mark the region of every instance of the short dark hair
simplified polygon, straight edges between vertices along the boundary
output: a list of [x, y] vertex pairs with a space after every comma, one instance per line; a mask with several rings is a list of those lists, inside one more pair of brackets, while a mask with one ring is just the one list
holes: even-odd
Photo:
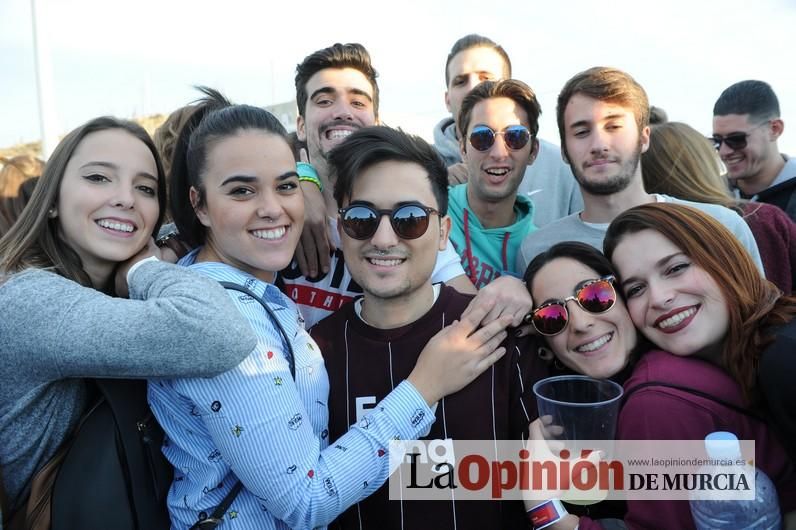
[[308, 80], [319, 71], [330, 68], [340, 69], [347, 68], [352, 68], [362, 73], [369, 81], [373, 89], [373, 105], [375, 116], [378, 117], [379, 95], [379, 90], [377, 82], [378, 73], [371, 64], [371, 58], [366, 48], [358, 43], [350, 43], [344, 44], [336, 43], [331, 46], [314, 52], [306, 57], [296, 68], [295, 84], [296, 90], [296, 97], [299, 115], [304, 117], [308, 98], [306, 87]]
[[450, 83], [450, 79], [449, 66], [455, 56], [460, 53], [469, 49], [483, 47], [491, 49], [498, 53], [504, 61], [504, 78], [510, 78], [512, 73], [512, 68], [510, 59], [506, 51], [498, 44], [489, 38], [476, 34], [468, 34], [455, 42], [447, 58], [445, 68], [445, 72], [446, 88]]
[[649, 123], [651, 125], [659, 125], [664, 124], [669, 122], [668, 115], [664, 109], [653, 105], [654, 106], [650, 106]]
[[339, 207], [343, 206], [343, 201], [351, 197], [354, 181], [359, 175], [370, 167], [381, 162], [392, 161], [415, 163], [427, 172], [432, 191], [435, 197], [440, 216], [446, 215], [448, 206], [448, 184], [447, 167], [437, 151], [423, 139], [400, 130], [384, 126], [374, 126], [357, 130], [331, 151], [328, 158], [331, 169], [336, 176], [334, 195]]
[[565, 109], [570, 99], [574, 96], [580, 94], [598, 100], [620, 105], [631, 109], [636, 119], [636, 123], [640, 134], [643, 129], [649, 125], [650, 109], [648, 97], [644, 89], [635, 79], [625, 72], [615, 68], [605, 67], [593, 67], [577, 74], [567, 81], [559, 94], [557, 104], [557, 119], [561, 143], [562, 152], [568, 159], [568, 154], [566, 146], [566, 125], [564, 121]]
[[778, 99], [772, 88], [768, 83], [757, 80], [744, 80], [736, 83], [725, 89], [718, 98], [713, 109], [713, 116], [724, 116], [729, 114], [748, 115], [755, 121], [780, 117], [780, 109]]
[[217, 91], [206, 87], [197, 87], [206, 96], [197, 102], [196, 109], [187, 120], [180, 131], [174, 149], [169, 186], [169, 200], [171, 213], [181, 238], [192, 247], [204, 244], [206, 237], [206, 228], [199, 220], [190, 201], [189, 189], [194, 186], [199, 192], [199, 205], [205, 204], [205, 189], [202, 181], [207, 163], [207, 154], [214, 144], [223, 139], [245, 130], [260, 130], [282, 137], [287, 142], [287, 132], [279, 120], [272, 114], [264, 109], [248, 105], [234, 105]]
[[538, 120], [541, 113], [541, 108], [534, 92], [529, 86], [521, 81], [512, 79], [505, 79], [500, 81], [484, 81], [472, 89], [463, 99], [457, 121], [461, 138], [465, 137], [470, 121], [473, 109], [478, 102], [488, 99], [504, 97], [510, 99], [523, 109], [527, 115], [529, 123], [529, 129], [534, 140], [537, 136], [539, 127]]

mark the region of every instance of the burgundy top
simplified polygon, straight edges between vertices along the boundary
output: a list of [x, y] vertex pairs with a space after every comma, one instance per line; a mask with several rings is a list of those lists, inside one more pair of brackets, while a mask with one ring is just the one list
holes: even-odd
[[[640, 440], [700, 440], [713, 431], [727, 431], [735, 433], [741, 440], [755, 440], [755, 464], [770, 477], [777, 488], [782, 513], [796, 509], [796, 472], [783, 447], [766, 424], [755, 418], [709, 399], [676, 389], [653, 385], [639, 390], [629, 396], [620, 413], [617, 434], [617, 439]], [[691, 357], [679, 357], [662, 351], [654, 350], [642, 356], [625, 386], [626, 390], [648, 381], [660, 381], [695, 389], [704, 392], [745, 409], [740, 387], [725, 371], [705, 361]], [[624, 522], [630, 529], [695, 529], [688, 501], [637, 501], [627, 501], [628, 510]], [[579, 530], [600, 529], [599, 523], [586, 517], [580, 517]]]
[[758, 246], [767, 279], [774, 283], [786, 294], [791, 294], [796, 284], [796, 223], [781, 209], [775, 206], [764, 203], [751, 202], [744, 205], [744, 219], [750, 227]]
[[[309, 330], [323, 353], [330, 380], [329, 413], [330, 439], [336, 439], [358, 420], [358, 412], [379, 402], [400, 382], [409, 375], [428, 340], [445, 326], [458, 319], [472, 298], [444, 286], [431, 310], [414, 323], [399, 328], [384, 330], [371, 327], [355, 314], [354, 303], [348, 303]], [[454, 439], [471, 440], [520, 439], [527, 430], [528, 424], [538, 416], [532, 390], [533, 383], [547, 375], [547, 365], [539, 359], [529, 340], [508, 338], [504, 344], [507, 354], [462, 390], [441, 400], [436, 409], [436, 421], [426, 439]], [[369, 529], [378, 530], [428, 528], [437, 530], [507, 528], [528, 529], [522, 502], [460, 501], [390, 501], [386, 484], [371, 496], [349, 509], [330, 525], [330, 529]]]

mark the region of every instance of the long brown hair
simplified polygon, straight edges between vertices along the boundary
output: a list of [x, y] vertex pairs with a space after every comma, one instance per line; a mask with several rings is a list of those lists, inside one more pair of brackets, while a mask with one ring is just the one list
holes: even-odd
[[645, 190], [649, 193], [661, 193], [690, 201], [717, 204], [730, 208], [743, 215], [739, 202], [732, 197], [725, 179], [722, 175], [720, 160], [715, 150], [706, 137], [685, 123], [675, 122], [669, 122], [651, 127], [649, 148], [641, 157], [642, 174]]
[[619, 215], [609, 226], [604, 241], [604, 253], [610, 260], [619, 243], [625, 235], [649, 229], [657, 231], [668, 239], [708, 273], [718, 285], [726, 301], [729, 315], [729, 324], [722, 351], [722, 361], [725, 369], [739, 383], [746, 399], [752, 401], [757, 398], [756, 385], [757, 369], [761, 352], [773, 339], [774, 327], [787, 323], [796, 316], [796, 297], [783, 295], [775, 285], [762, 277], [748, 253], [731, 232], [707, 214], [688, 206], [664, 203], [653, 203], [632, 208]]
[[94, 287], [88, 275], [82, 268], [82, 263], [77, 253], [59, 237], [57, 218], [51, 219], [48, 211], [56, 205], [61, 184], [68, 162], [83, 139], [89, 134], [110, 129], [124, 130], [143, 142], [154, 157], [158, 174], [157, 190], [159, 207], [159, 215], [153, 230], [153, 236], [157, 234], [166, 208], [165, 179], [159, 155], [148, 133], [141, 127], [133, 122], [110, 117], [100, 117], [90, 121], [67, 134], [58, 145], [47, 163], [28, 203], [14, 224], [0, 240], [0, 275], [14, 273], [29, 268], [48, 268], [61, 275], [88, 287]]

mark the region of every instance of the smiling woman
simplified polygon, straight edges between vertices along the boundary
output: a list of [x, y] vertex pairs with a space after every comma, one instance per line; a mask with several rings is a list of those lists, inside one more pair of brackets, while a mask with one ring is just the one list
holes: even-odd
[[634, 323], [651, 341], [679, 356], [697, 356], [721, 367], [740, 385], [747, 404], [764, 410], [771, 415], [772, 422], [791, 454], [796, 456], [796, 421], [792, 381], [796, 379], [796, 366], [792, 354], [796, 345], [796, 298], [784, 295], [771, 283], [760, 276], [746, 252], [729, 232], [710, 217], [689, 207], [669, 204], [650, 204], [628, 210], [612, 221], [605, 239], [605, 253], [616, 265]]
[[[141, 249], [152, 235], [159, 220], [158, 187], [158, 168], [146, 145], [126, 131], [119, 129], [108, 129], [88, 135], [80, 144], [66, 166], [57, 204], [50, 209], [50, 217], [60, 217], [60, 232], [65, 242], [75, 250], [94, 285], [103, 285], [118, 262], [123, 261], [130, 256], [131, 250]], [[115, 153], [113, 159], [108, 161], [107, 153]]]
[[[254, 336], [217, 284], [157, 259], [160, 255], [152, 240], [165, 208], [163, 173], [154, 145], [145, 131], [133, 123], [107, 117], [94, 119], [68, 134], [54, 151], [27, 205], [14, 225], [0, 241], [0, 358], [0, 399], [3, 409], [0, 422], [0, 469], [9, 504], [3, 508], [4, 523], [13, 514], [22, 514], [31, 478], [64, 446], [90, 405], [91, 390], [85, 378], [144, 378], [156, 376], [213, 376], [239, 363], [254, 343]], [[203, 341], [188, 348], [174, 348], [180, 340], [201, 334]], [[130, 291], [130, 300], [104, 294]]]
[[[553, 354], [568, 370], [600, 378], [609, 378], [624, 383], [625, 395], [619, 416], [616, 437], [622, 440], [701, 440], [713, 430], [730, 430], [743, 439], [756, 439], [756, 465], [774, 478], [783, 512], [796, 509], [796, 474], [786, 452], [793, 431], [784, 431], [780, 440], [774, 434], [793, 417], [774, 412], [771, 422], [761, 420], [760, 410], [745, 399], [742, 386], [715, 352], [716, 333], [727, 334], [728, 317], [714, 322], [700, 314], [709, 303], [714, 317], [723, 310], [717, 304], [721, 299], [724, 313], [734, 312], [725, 301], [734, 299], [718, 286], [724, 284], [709, 275], [710, 269], [699, 270], [699, 259], [691, 255], [691, 245], [673, 249], [669, 238], [672, 234], [664, 207], [656, 206], [657, 217], [638, 207], [619, 217], [610, 246], [617, 270], [596, 249], [581, 243], [569, 242], [557, 244], [531, 262], [524, 280], [539, 304], [533, 313], [534, 326], [544, 336]], [[625, 513], [614, 511], [615, 507], [601, 503], [590, 507], [591, 518], [602, 512], [623, 519], [627, 528], [695, 528], [687, 501], [655, 501], [628, 499]], [[778, 360], [772, 364], [792, 375], [793, 330], [787, 325], [764, 355]], [[649, 296], [651, 306], [667, 306], [650, 320], [663, 330], [653, 336], [646, 322], [637, 319], [639, 301]], [[595, 530], [604, 527], [589, 517], [567, 515], [556, 528]], [[656, 349], [640, 338], [637, 355], [632, 355], [636, 339], [635, 323], [648, 338], [664, 336], [672, 352]], [[793, 397], [780, 395], [776, 404], [767, 392], [766, 398], [772, 411], [784, 409]], [[552, 428], [538, 421], [531, 425], [531, 437], [539, 439]], [[749, 257], [737, 269], [759, 276]], [[771, 312], [771, 324], [788, 312], [777, 309]], [[650, 239], [651, 245], [640, 248], [641, 240], [652, 233], [659, 237]], [[698, 224], [703, 221], [695, 220], [690, 230], [704, 237]], [[693, 337], [681, 338], [685, 330], [701, 329]], [[781, 379], [769, 386], [788, 392]], [[725, 237], [742, 250], [728, 231]], [[646, 215], [646, 225], [638, 223]], [[649, 227], [660, 227], [662, 234]], [[678, 243], [685, 236], [678, 232]]]
[[624, 301], [616, 292], [612, 266], [600, 253], [588, 245], [576, 242], [559, 243], [538, 256], [530, 263], [525, 275], [526, 284], [533, 299], [539, 303], [533, 312], [532, 322], [538, 333], [543, 335], [556, 358], [570, 370], [596, 378], [613, 378], [630, 363], [631, 355], [637, 346], [637, 333], [629, 316]]

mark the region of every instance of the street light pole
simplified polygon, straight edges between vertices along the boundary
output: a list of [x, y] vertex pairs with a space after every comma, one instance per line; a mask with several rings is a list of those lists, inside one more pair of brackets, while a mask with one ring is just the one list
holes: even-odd
[[43, 16], [43, 0], [31, 0], [31, 5], [33, 32], [33, 44], [37, 85], [37, 92], [39, 111], [40, 130], [42, 142], [42, 159], [47, 160], [58, 143], [58, 130], [53, 87], [52, 66], [50, 59], [50, 51], [47, 32], [46, 16]]

